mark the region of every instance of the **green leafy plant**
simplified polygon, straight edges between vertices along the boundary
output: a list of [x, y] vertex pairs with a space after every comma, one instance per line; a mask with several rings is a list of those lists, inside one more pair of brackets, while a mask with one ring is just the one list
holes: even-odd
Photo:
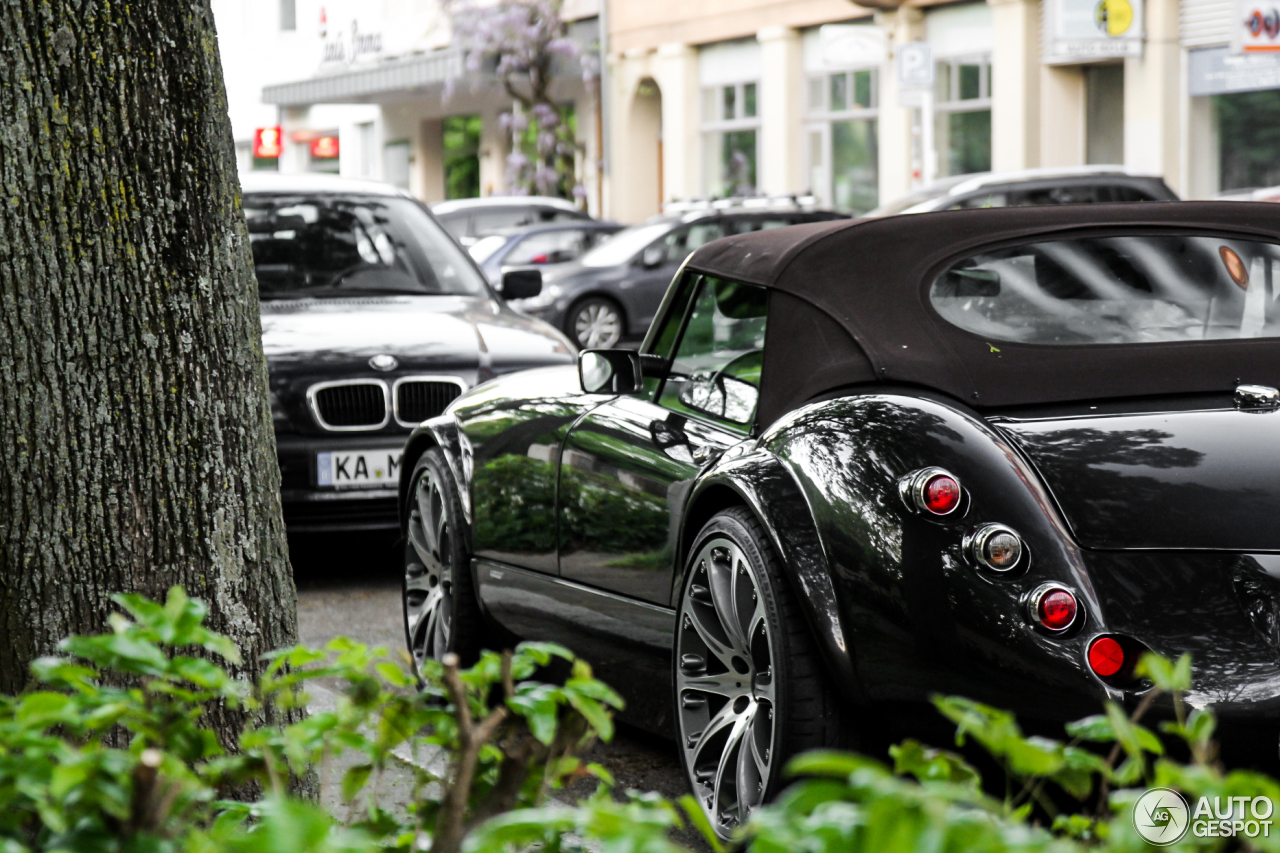
[[[1191, 684], [1191, 661], [1145, 657], [1137, 673], [1152, 685], [1131, 713], [1109, 702], [1100, 714], [1069, 724], [1063, 740], [1025, 735], [1011, 714], [963, 698], [936, 697], [935, 706], [956, 725], [957, 744], [976, 743], [1002, 768], [1006, 782], [1002, 797], [961, 754], [907, 739], [891, 749], [888, 762], [848, 753], [816, 752], [795, 758], [786, 769], [793, 782], [773, 803], [756, 811], [730, 844], [719, 842], [692, 797], [672, 803], [652, 794], [614, 791], [609, 772], [578, 757], [592, 738], [610, 739], [620, 699], [568, 650], [552, 644], [525, 644], [503, 654], [485, 653], [473, 668], [460, 669], [456, 660], [429, 661], [420, 674], [380, 650], [337, 638], [324, 651], [295, 647], [271, 654], [263, 675], [251, 684], [232, 678], [224, 666], [239, 663], [231, 643], [204, 627], [205, 606], [175, 588], [163, 605], [122, 595], [108, 635], [66, 639], [62, 657], [41, 659], [31, 667], [37, 685], [18, 697], [0, 697], [0, 851], [88, 851], [166, 853], [372, 853], [378, 851], [477, 853], [590, 850], [605, 853], [680, 853], [671, 830], [692, 825], [715, 853], [748, 848], [759, 853], [1084, 853], [1089, 850], [1128, 853], [1147, 848], [1131, 820], [1136, 799], [1150, 786], [1172, 787], [1191, 797], [1280, 797], [1280, 782], [1259, 773], [1224, 770], [1216, 761], [1213, 713], [1187, 707], [1182, 697]], [[1280, 852], [1280, 834], [1230, 839], [1187, 833], [1174, 845], [1183, 848]], [[411, 769], [413, 784], [407, 801], [389, 807], [380, 785], [394, 762]], [[316, 775], [340, 792], [339, 817], [298, 795]], [[568, 782], [584, 777], [596, 781], [595, 793], [572, 805], [552, 797]], [[322, 685], [337, 697], [332, 706], [287, 725], [268, 721], [296, 718]], [[220, 743], [208, 726], [224, 714], [243, 722], [236, 743]], [[1152, 729], [1145, 720], [1159, 696], [1170, 696], [1173, 718]], [[1166, 746], [1184, 744], [1190, 761], [1174, 761]]]

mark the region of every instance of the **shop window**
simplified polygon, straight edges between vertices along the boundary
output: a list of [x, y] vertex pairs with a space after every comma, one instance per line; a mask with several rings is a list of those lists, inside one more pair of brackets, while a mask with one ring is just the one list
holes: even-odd
[[744, 82], [703, 88], [703, 123], [704, 182], [707, 193], [713, 196], [749, 196], [757, 194], [758, 132], [759, 124], [757, 82]]
[[935, 137], [938, 154], [939, 177], [986, 171], [991, 169], [991, 69], [989, 55], [943, 59], [938, 63], [935, 89]]
[[1280, 89], [1262, 91], [1227, 94], [1213, 97], [1213, 105], [1217, 115], [1220, 144], [1220, 191], [1270, 187], [1280, 185]]
[[866, 212], [878, 205], [878, 72], [875, 68], [823, 74], [809, 78], [808, 84], [807, 149], [811, 191], [817, 194], [828, 205], [854, 214]]

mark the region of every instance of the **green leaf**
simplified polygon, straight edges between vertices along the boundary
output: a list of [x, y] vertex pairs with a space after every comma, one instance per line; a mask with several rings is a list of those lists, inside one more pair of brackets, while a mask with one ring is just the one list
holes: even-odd
[[371, 764], [360, 764], [348, 768], [343, 776], [341, 784], [341, 794], [344, 802], [351, 802], [365, 786], [374, 768]]
[[1157, 688], [1167, 693], [1183, 693], [1190, 689], [1191, 677], [1191, 662], [1189, 654], [1184, 653], [1176, 662], [1171, 663], [1165, 658], [1153, 652], [1148, 652], [1142, 656], [1135, 670], [1138, 676], [1150, 678]]
[[890, 748], [890, 755], [895, 759], [894, 772], [898, 774], [911, 774], [921, 782], [934, 781], [946, 782], [975, 787], [980, 783], [980, 775], [959, 756], [950, 752], [924, 747], [916, 740], [908, 740]]
[[677, 802], [689, 821], [698, 831], [709, 847], [716, 853], [723, 853], [724, 848], [705, 813], [693, 796], [685, 793]]
[[871, 768], [881, 772], [887, 772], [883, 765], [870, 758], [847, 752], [820, 750], [814, 750], [797, 756], [789, 761], [784, 769], [784, 774], [789, 777], [806, 776], [846, 779], [856, 771], [867, 768]]

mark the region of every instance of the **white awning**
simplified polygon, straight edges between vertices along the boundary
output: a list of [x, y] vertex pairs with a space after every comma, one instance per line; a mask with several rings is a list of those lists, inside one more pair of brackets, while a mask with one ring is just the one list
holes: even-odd
[[282, 106], [302, 106], [314, 104], [376, 102], [433, 86], [442, 86], [450, 77], [461, 77], [463, 73], [463, 54], [459, 49], [447, 49], [403, 57], [298, 81], [265, 86], [261, 97], [264, 103]]

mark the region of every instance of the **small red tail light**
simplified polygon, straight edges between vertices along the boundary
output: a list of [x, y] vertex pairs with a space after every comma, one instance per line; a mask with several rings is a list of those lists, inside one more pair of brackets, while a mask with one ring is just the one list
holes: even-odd
[[1122, 646], [1115, 638], [1103, 636], [1096, 639], [1090, 646], [1088, 652], [1088, 661], [1090, 666], [1097, 675], [1107, 677], [1117, 674], [1124, 666], [1125, 654]]
[[926, 510], [937, 515], [945, 515], [956, 509], [960, 502], [961, 492], [959, 483], [952, 477], [946, 474], [936, 474], [925, 482], [923, 489], [923, 503]]
[[934, 466], [914, 471], [904, 476], [899, 483], [900, 494], [905, 503], [914, 511], [926, 512], [933, 515], [942, 516], [948, 515], [960, 508], [963, 498], [963, 492], [958, 479], [945, 470]]
[[1078, 606], [1074, 595], [1064, 587], [1053, 584], [1047, 584], [1034, 591], [1031, 600], [1032, 615], [1037, 622], [1049, 631], [1058, 632], [1064, 631], [1075, 623], [1078, 613]]

